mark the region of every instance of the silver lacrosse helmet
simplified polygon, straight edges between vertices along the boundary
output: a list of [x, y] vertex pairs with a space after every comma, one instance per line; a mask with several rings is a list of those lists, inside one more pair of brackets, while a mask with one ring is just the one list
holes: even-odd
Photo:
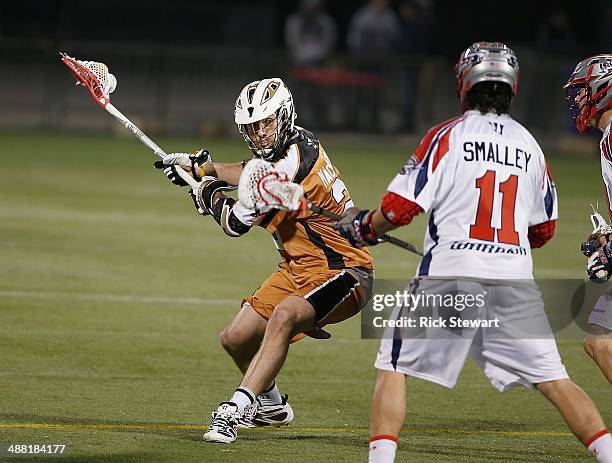
[[467, 92], [475, 85], [481, 82], [502, 82], [509, 85], [513, 95], [517, 94], [519, 75], [519, 64], [515, 52], [501, 42], [483, 42], [474, 43], [461, 54], [455, 67], [457, 83], [457, 94], [460, 100], [462, 111], [466, 109], [465, 105]]
[[287, 141], [294, 130], [294, 122], [297, 117], [294, 108], [292, 95], [285, 83], [279, 78], [270, 78], [252, 82], [245, 86], [236, 100], [235, 111], [235, 121], [240, 132], [255, 156], [268, 161], [272, 161], [281, 157]]
[[586, 59], [577, 64], [571, 76], [565, 85], [568, 107], [580, 133], [588, 131], [590, 121], [600, 112], [612, 107], [612, 54], [601, 54]]

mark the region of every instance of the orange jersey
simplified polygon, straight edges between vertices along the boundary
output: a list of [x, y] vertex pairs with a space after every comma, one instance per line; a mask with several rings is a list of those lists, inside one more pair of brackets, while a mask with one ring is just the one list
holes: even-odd
[[[298, 214], [280, 210], [272, 210], [265, 215], [260, 224], [272, 234], [278, 250], [288, 262], [292, 271], [298, 273], [323, 267], [327, 269], [341, 269], [353, 267], [360, 267], [373, 270], [373, 260], [367, 248], [355, 248], [333, 228], [333, 220], [306, 210]], [[275, 164], [275, 169], [285, 173], [295, 182], [302, 186], [306, 198], [313, 204], [341, 215], [347, 207], [352, 207], [352, 200], [338, 170], [331, 162], [320, 143], [310, 131], [299, 128], [300, 136], [297, 142], [290, 145], [286, 152], [286, 156]]]

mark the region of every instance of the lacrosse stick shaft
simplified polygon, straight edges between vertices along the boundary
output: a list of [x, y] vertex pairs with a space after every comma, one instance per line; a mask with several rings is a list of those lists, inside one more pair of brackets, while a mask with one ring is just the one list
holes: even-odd
[[[112, 115], [139, 140], [153, 151], [157, 155], [163, 159], [168, 154], [146, 135], [132, 122], [122, 113], [109, 102], [105, 107], [106, 111]], [[198, 182], [179, 166], [177, 166], [176, 170], [179, 176], [189, 184], [193, 188], [197, 188]]]
[[[384, 242], [387, 242], [394, 245], [420, 256], [424, 254], [413, 244], [387, 234], [383, 234], [378, 237]], [[307, 202], [307, 208], [311, 211], [315, 213], [331, 219], [337, 221], [341, 219], [341, 216], [330, 211]]]

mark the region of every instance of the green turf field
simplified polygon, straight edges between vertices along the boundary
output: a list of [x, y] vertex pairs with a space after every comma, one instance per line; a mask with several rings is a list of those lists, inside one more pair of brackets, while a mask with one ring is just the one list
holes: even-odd
[[[374, 372], [372, 365], [379, 343], [360, 339], [358, 318], [332, 328], [332, 341], [305, 340], [293, 346], [278, 383], [290, 396], [297, 418], [288, 428], [243, 431], [233, 446], [213, 445], [200, 441], [212, 409], [238, 386], [240, 376], [216, 338], [238, 309], [240, 300], [274, 269], [278, 259], [270, 238], [260, 229], [238, 240], [226, 237], [212, 220], [198, 217], [188, 196], [151, 167], [153, 155], [133, 138], [25, 133], [0, 133], [0, 443], [65, 443], [70, 447], [68, 461], [282, 462], [294, 459], [307, 462], [355, 462], [367, 460], [368, 407]], [[409, 380], [407, 421], [397, 461], [416, 462], [565, 462], [592, 461], [550, 405], [536, 393], [518, 389], [501, 397], [472, 364], [468, 364], [454, 392], [417, 380]], [[554, 242], [534, 254], [537, 276], [582, 279], [584, 262], [576, 248], [589, 230], [588, 203], [603, 200], [598, 161], [552, 159], [548, 160], [558, 185], [561, 218]], [[327, 150], [344, 177], [357, 206], [375, 206], [389, 180], [406, 159], [411, 147], [328, 141]], [[579, 336], [560, 341], [562, 355], [572, 377], [596, 400], [608, 424], [612, 424], [612, 389], [582, 350]], [[379, 246], [373, 250], [378, 278], [410, 278], [418, 259], [391, 247]], [[210, 140], [207, 145], [218, 161], [240, 160], [248, 155], [237, 136], [234, 141]], [[198, 140], [164, 139], [159, 143], [170, 151], [189, 150], [198, 147]], [[397, 235], [421, 243], [425, 220], [420, 218]], [[38, 457], [16, 461], [43, 461]]]

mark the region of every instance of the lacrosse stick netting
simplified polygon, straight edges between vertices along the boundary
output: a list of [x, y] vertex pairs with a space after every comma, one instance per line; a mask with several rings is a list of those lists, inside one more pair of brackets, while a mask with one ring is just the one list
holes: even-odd
[[[336, 221], [341, 220], [341, 216], [333, 212], [315, 205], [306, 200], [302, 187], [289, 179], [286, 174], [275, 171], [269, 162], [259, 159], [253, 159], [247, 163], [241, 175], [238, 188], [239, 201], [245, 206], [260, 213], [266, 212], [271, 209], [276, 208], [293, 211], [302, 210], [308, 210]], [[422, 252], [414, 245], [392, 236], [385, 234], [378, 237], [379, 242], [388, 242], [418, 255], [422, 256]]]
[[259, 212], [263, 212], [275, 208], [296, 211], [304, 208], [303, 189], [299, 184], [291, 182], [286, 174], [276, 171], [270, 162], [260, 159], [253, 159], [246, 164], [241, 174], [238, 187], [238, 193], [239, 201], [248, 208]]
[[108, 71], [108, 67], [103, 63], [91, 61], [84, 61], [69, 57], [68, 55], [61, 53], [62, 60], [77, 81], [77, 85], [82, 85], [86, 87], [96, 102], [104, 108], [110, 103], [110, 94], [115, 90], [117, 83], [115, 76]]
[[[110, 95], [115, 89], [117, 85], [117, 80], [115, 76], [109, 72], [108, 68], [104, 63], [92, 61], [78, 60], [60, 52], [62, 61], [67, 67], [76, 80], [78, 85], [85, 86], [98, 105], [99, 105], [112, 115], [126, 128], [143, 143], [155, 152], [162, 160], [168, 154], [163, 150], [145, 134], [132, 122], [116, 108], [110, 102]], [[197, 188], [198, 182], [181, 168], [177, 166], [176, 170], [179, 176], [189, 184], [193, 188]]]

